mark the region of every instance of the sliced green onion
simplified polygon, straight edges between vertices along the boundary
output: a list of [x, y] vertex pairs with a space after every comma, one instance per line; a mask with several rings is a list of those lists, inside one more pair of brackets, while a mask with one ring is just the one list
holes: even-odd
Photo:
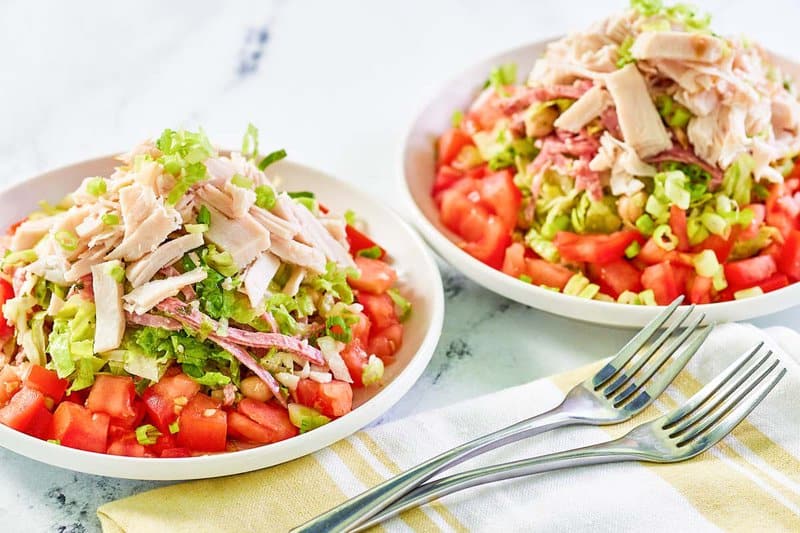
[[255, 188], [256, 196], [256, 205], [262, 209], [271, 210], [275, 205], [277, 200], [274, 189], [267, 185], [261, 185]]
[[410, 316], [412, 309], [412, 304], [404, 297], [400, 293], [397, 289], [392, 288], [387, 290], [387, 294], [389, 295], [396, 307], [398, 312], [397, 315], [401, 322], [406, 321]]
[[710, 234], [703, 224], [699, 216], [692, 216], [687, 219], [687, 233], [690, 245], [695, 245], [705, 240]]
[[639, 293], [638, 297], [642, 305], [652, 306], [656, 306], [657, 304], [655, 297], [654, 291], [650, 288]]
[[532, 278], [529, 276], [525, 274], [521, 274], [519, 277], [519, 280], [525, 283], [532, 284]]
[[53, 444], [57, 445], [61, 445], [61, 443], [60, 439], [48, 439], [47, 442]]
[[377, 259], [381, 257], [382, 251], [380, 247], [376, 245], [368, 248], [359, 250], [357, 253], [358, 256], [373, 259]]
[[351, 329], [350, 328], [341, 316], [329, 316], [326, 321], [326, 330], [328, 335], [338, 341], [346, 343], [350, 342], [352, 335]]
[[462, 111], [461, 110], [457, 110], [453, 112], [451, 119], [451, 124], [453, 128], [458, 128], [460, 127], [463, 120], [464, 115]]
[[632, 36], [628, 35], [623, 41], [620, 45], [618, 49], [618, 58], [616, 62], [617, 68], [622, 68], [631, 63], [635, 63], [636, 61], [631, 52], [631, 48], [633, 44], [634, 40]]
[[292, 424], [299, 428], [301, 434], [317, 428], [330, 422], [330, 418], [323, 415], [314, 409], [306, 406], [291, 402], [288, 406], [289, 417]]
[[202, 224], [209, 225], [211, 221], [211, 214], [209, 209], [205, 205], [201, 205], [198, 212], [197, 219], [197, 223]]
[[106, 266], [106, 274], [113, 278], [113, 279], [119, 283], [122, 283], [125, 278], [125, 270], [121, 265], [117, 263], [118, 264], [111, 264]]
[[739, 300], [743, 299], [750, 298], [764, 294], [763, 290], [759, 286], [754, 287], [737, 291], [734, 294], [734, 299]]
[[184, 227], [187, 233], [193, 234], [200, 233], [206, 233], [209, 229], [209, 224], [186, 224]]
[[671, 203], [684, 210], [689, 208], [691, 200], [691, 193], [685, 188], [688, 181], [686, 175], [681, 171], [669, 171], [664, 173], [664, 193]]
[[253, 159], [258, 156], [259, 133], [258, 129], [250, 122], [243, 137], [241, 151], [242, 155], [249, 159]]
[[664, 219], [668, 214], [668, 206], [663, 203], [654, 195], [650, 195], [647, 200], [645, 207], [645, 211], [651, 215], [655, 220]]
[[635, 225], [643, 235], [648, 236], [652, 235], [655, 228], [655, 224], [652, 218], [648, 214], [643, 214], [635, 221]]
[[241, 188], [248, 189], [252, 189], [254, 184], [252, 179], [246, 177], [239, 174], [235, 174], [231, 179], [231, 183], [236, 186]]
[[592, 299], [598, 294], [600, 289], [599, 285], [589, 283], [583, 290], [582, 290], [576, 295], [581, 298]]
[[653, 234], [653, 238], [656, 244], [661, 248], [667, 251], [675, 250], [679, 242], [678, 237], [673, 234], [670, 226], [666, 224], [662, 224], [655, 229]]
[[600, 292], [599, 292], [594, 296], [594, 300], [599, 301], [608, 302], [612, 303], [616, 301], [614, 298], [607, 294]]
[[619, 303], [631, 305], [641, 305], [639, 294], [628, 290], [626, 290], [618, 296], [617, 301]]
[[318, 204], [314, 198], [306, 197], [300, 197], [293, 199], [298, 203], [306, 208], [313, 213], [317, 213]]
[[725, 289], [728, 285], [724, 272], [724, 268], [719, 268], [716, 273], [712, 277], [712, 282], [713, 288], [717, 291], [721, 291]]
[[711, 250], [704, 250], [693, 257], [693, 264], [698, 275], [710, 278], [717, 274], [721, 266], [718, 261], [716, 254]]
[[725, 236], [728, 228], [728, 224], [722, 216], [712, 212], [705, 212], [700, 217], [703, 224], [709, 232], [716, 235]]
[[37, 253], [32, 249], [10, 252], [3, 258], [2, 263], [3, 267], [20, 264], [30, 264], [38, 259]]
[[641, 246], [638, 241], [632, 241], [626, 248], [624, 253], [627, 258], [631, 259], [637, 256], [640, 251]]
[[258, 165], [258, 168], [263, 171], [270, 165], [287, 157], [287, 153], [284, 149], [280, 149], [271, 153], [264, 157]]
[[171, 423], [168, 427], [170, 434], [174, 434], [178, 433], [180, 429], [179, 426], [179, 422], [176, 420], [175, 422]]
[[54, 237], [56, 241], [64, 250], [69, 251], [73, 251], [77, 249], [78, 243], [78, 238], [75, 234], [67, 230], [63, 230], [56, 233]]
[[154, 426], [150, 424], [146, 424], [138, 427], [135, 431], [136, 438], [140, 445], [150, 445], [155, 444], [158, 438], [162, 435], [158, 429]]
[[578, 273], [572, 276], [568, 281], [563, 290], [564, 294], [575, 296], [579, 296], [583, 291], [589, 287], [590, 283], [589, 279], [582, 274]]
[[307, 191], [297, 191], [293, 192], [289, 192], [287, 193], [289, 197], [295, 199], [304, 198], [315, 199], [315, 195], [313, 192]]
[[119, 216], [115, 213], [106, 213], [100, 218], [104, 225], [110, 226], [114, 226], [119, 224], [120, 220]]
[[106, 193], [107, 189], [107, 185], [105, 180], [100, 177], [96, 177], [88, 181], [86, 187], [87, 192], [93, 196], [98, 197]]
[[349, 209], [345, 211], [344, 216], [345, 221], [348, 225], [353, 226], [355, 225], [357, 221], [357, 217], [354, 211], [350, 209]]

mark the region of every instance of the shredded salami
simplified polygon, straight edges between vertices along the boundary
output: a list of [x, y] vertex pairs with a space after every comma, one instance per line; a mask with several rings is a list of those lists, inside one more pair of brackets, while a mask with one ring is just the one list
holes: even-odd
[[168, 317], [150, 314], [139, 315], [135, 313], [126, 312], [125, 314], [127, 323], [141, 326], [158, 328], [170, 331], [178, 331], [182, 329], [182, 325], [178, 321]]
[[500, 107], [505, 114], [512, 115], [527, 108], [535, 102], [543, 102], [560, 98], [578, 99], [592, 87], [593, 83], [588, 80], [578, 80], [572, 85], [560, 85], [540, 86], [521, 89], [512, 96], [504, 100], [499, 103]]

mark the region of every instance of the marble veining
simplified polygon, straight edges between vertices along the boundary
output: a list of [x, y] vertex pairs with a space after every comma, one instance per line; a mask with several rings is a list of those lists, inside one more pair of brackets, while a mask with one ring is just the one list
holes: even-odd
[[[225, 3], [206, 0], [163, 2], [110, 3], [99, 0], [36, 3], [8, 0], [0, 5], [0, 187], [67, 162], [123, 149], [165, 127], [203, 125], [213, 138], [235, 147], [248, 120], [260, 126], [264, 151], [284, 147], [293, 158], [353, 182], [398, 209], [396, 171], [398, 144], [414, 113], [439, 84], [474, 61], [519, 44], [582, 27], [627, 2], [587, 0], [462, 0], [385, 2], [312, 0], [301, 2], [251, 0]], [[427, 371], [406, 397], [380, 419], [377, 424], [573, 368], [614, 352], [630, 333], [578, 323], [532, 310], [485, 291], [440, 261], [448, 307], [441, 342]], [[162, 485], [157, 482], [115, 480], [56, 469], [0, 450], [0, 522], [4, 531], [94, 532], [100, 528], [94, 513], [99, 504]], [[795, 38], [800, 3], [789, 0], [750, 2], [743, 0], [709, 0], [698, 3], [715, 13], [715, 27], [722, 33], [746, 32], [770, 48], [800, 59]], [[761, 326], [784, 324], [800, 329], [800, 311], [791, 311], [754, 321]]]

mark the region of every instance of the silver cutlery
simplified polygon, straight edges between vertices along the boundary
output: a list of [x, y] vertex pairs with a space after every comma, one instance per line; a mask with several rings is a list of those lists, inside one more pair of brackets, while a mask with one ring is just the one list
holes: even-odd
[[640, 331], [602, 368], [594, 375], [571, 389], [560, 404], [547, 412], [532, 417], [454, 448], [370, 489], [293, 530], [297, 532], [338, 532], [352, 530], [440, 472], [493, 449], [557, 428], [572, 425], [602, 425], [615, 424], [628, 420], [646, 408], [664, 391], [703, 343], [712, 328], [699, 326], [705, 317], [703, 313], [689, 321], [695, 306], [689, 307], [668, 323], [683, 299], [679, 297]]
[[433, 481], [419, 487], [382, 512], [352, 531], [363, 531], [398, 513], [468, 488], [495, 482], [561, 469], [598, 464], [631, 461], [670, 463], [685, 461], [709, 449], [732, 431], [769, 393], [785, 375], [787, 369], [779, 368], [780, 360], [774, 357], [771, 351], [759, 357], [764, 352], [762, 343], [744, 354], [681, 406], [654, 420], [639, 425], [622, 437], [611, 441], [580, 448], [473, 470]]

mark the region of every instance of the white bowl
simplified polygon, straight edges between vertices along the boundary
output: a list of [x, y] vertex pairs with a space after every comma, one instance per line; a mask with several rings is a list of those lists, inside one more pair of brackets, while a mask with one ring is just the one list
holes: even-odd
[[[175, 480], [216, 477], [255, 470], [298, 458], [327, 446], [359, 430], [384, 413], [412, 387], [430, 361], [442, 329], [444, 300], [440, 275], [431, 254], [416, 233], [393, 212], [353, 186], [313, 169], [292, 162], [282, 161], [270, 167], [270, 175], [279, 176], [286, 190], [312, 190], [326, 206], [336, 212], [354, 209], [367, 223], [370, 235], [387, 249], [399, 273], [400, 287], [413, 305], [413, 312], [405, 327], [403, 345], [392, 365], [387, 366], [383, 387], [357, 390], [354, 396], [354, 411], [318, 429], [281, 442], [231, 453], [176, 459], [132, 458], [93, 453], [56, 445], [34, 438], [0, 424], [0, 446], [39, 461], [64, 468], [94, 474], [132, 479]], [[114, 158], [107, 156], [78, 163], [42, 174], [0, 192], [0, 228], [4, 228], [35, 210], [39, 200], [56, 202], [76, 188], [84, 177], [109, 174], [115, 164]]]
[[[429, 244], [446, 260], [470, 279], [492, 291], [523, 304], [555, 314], [593, 323], [625, 327], [642, 326], [660, 311], [659, 307], [636, 306], [590, 300], [569, 296], [524, 283], [484, 264], [459, 248], [456, 244], [460, 239], [440, 222], [437, 209], [430, 193], [435, 175], [435, 139], [448, 128], [454, 111], [467, 109], [493, 66], [515, 62], [520, 76], [526, 76], [537, 58], [543, 55], [548, 39], [513, 49], [480, 62], [446, 83], [413, 121], [405, 139], [401, 154], [400, 175], [407, 195], [408, 211], [410, 218]], [[706, 314], [706, 322], [723, 322], [749, 319], [773, 313], [800, 304], [800, 282], [785, 288], [746, 300], [700, 305], [699, 309]], [[777, 56], [782, 67], [796, 77], [800, 66]]]

